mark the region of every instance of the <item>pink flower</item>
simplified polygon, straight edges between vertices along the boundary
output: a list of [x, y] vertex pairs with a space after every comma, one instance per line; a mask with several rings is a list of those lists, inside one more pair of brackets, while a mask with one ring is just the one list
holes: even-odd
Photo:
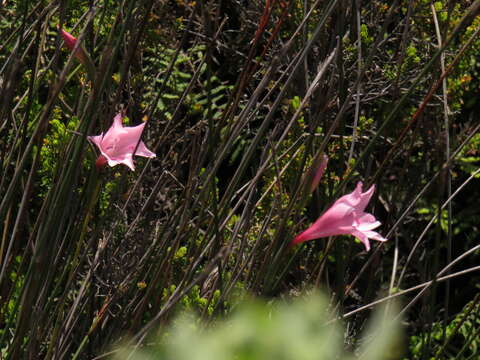
[[99, 149], [101, 153], [100, 157], [96, 161], [97, 168], [102, 168], [108, 161], [108, 165], [112, 167], [118, 164], [122, 163], [126, 165], [132, 170], [134, 170], [133, 155], [154, 158], [156, 154], [147, 149], [146, 145], [140, 139], [145, 123], [132, 127], [124, 127], [122, 123], [123, 115], [120, 113], [115, 116], [112, 126], [106, 133], [96, 136], [89, 136], [88, 139], [94, 143]]
[[380, 234], [372, 230], [381, 225], [381, 223], [375, 219], [374, 215], [364, 212], [376, 187], [373, 184], [366, 192], [362, 193], [362, 182], [358, 182], [355, 190], [351, 193], [343, 196], [334, 203], [323, 215], [319, 217], [315, 223], [306, 230], [300, 234], [291, 242], [291, 246], [309, 240], [337, 235], [349, 234], [358, 238], [365, 246], [368, 252], [370, 248], [369, 238], [381, 241], [387, 241]]

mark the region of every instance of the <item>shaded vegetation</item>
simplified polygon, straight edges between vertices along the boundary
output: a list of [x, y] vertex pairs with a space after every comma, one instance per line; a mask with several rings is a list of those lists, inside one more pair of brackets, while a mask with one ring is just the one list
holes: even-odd
[[[348, 325], [340, 344], [356, 344], [371, 309], [395, 296], [401, 298], [401, 312], [405, 326], [405, 349], [393, 358], [473, 359], [478, 355], [479, 231], [478, 220], [480, 137], [478, 116], [480, 1], [283, 0], [249, 1], [83, 1], [37, 2], [5, 0], [0, 8], [0, 352], [3, 358], [85, 359], [100, 358], [130, 340], [148, 347], [147, 336], [167, 328], [176, 313], [189, 310], [198, 316], [191, 324], [211, 323], [229, 314], [249, 296], [286, 302], [314, 286], [328, 290], [330, 309]], [[358, 180], [377, 188], [368, 209], [383, 225], [377, 229], [389, 242], [375, 244], [369, 253], [353, 236], [338, 236], [310, 241], [292, 248], [287, 245], [339, 197], [352, 191]], [[119, 111], [125, 111], [129, 127], [146, 122], [143, 140], [156, 155], [155, 159], [135, 158], [136, 172], [122, 165], [96, 169], [97, 150], [86, 137], [106, 131]], [[64, 45], [57, 27], [68, 30], [89, 53], [96, 70], [90, 73]], [[319, 186], [311, 193], [308, 172], [325, 153], [330, 160]]]

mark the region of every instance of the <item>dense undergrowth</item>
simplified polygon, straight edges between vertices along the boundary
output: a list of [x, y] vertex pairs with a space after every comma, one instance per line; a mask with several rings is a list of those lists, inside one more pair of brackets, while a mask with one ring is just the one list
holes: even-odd
[[[196, 314], [189, 321], [199, 327], [230, 315], [251, 296], [285, 304], [316, 286], [329, 294], [327, 302], [340, 346], [356, 350], [371, 309], [398, 297], [404, 333], [400, 350], [378, 358], [439, 359], [477, 359], [480, 343], [478, 206], [480, 146], [479, 100], [480, 1], [241, 0], [205, 1], [5, 1], [0, 6], [0, 357], [7, 359], [91, 359], [119, 355], [124, 344], [150, 346], [153, 333], [160, 334], [164, 359], [177, 345], [169, 345], [169, 334], [179, 330], [169, 324], [181, 321], [186, 344], [207, 341], [200, 335], [192, 335], [185, 321], [171, 320], [186, 310]], [[355, 237], [344, 234], [287, 246], [341, 196], [352, 192], [358, 180], [377, 187], [367, 210], [383, 223], [377, 230], [389, 241], [373, 242], [369, 253]], [[117, 113], [125, 113], [124, 125], [133, 126], [146, 122], [142, 139], [156, 158], [135, 157], [135, 172], [123, 165], [98, 167], [99, 149], [86, 138], [107, 131]], [[92, 60], [92, 68], [66, 47], [58, 29], [68, 30]], [[259, 319], [244, 323], [234, 314], [232, 329], [248, 325], [261, 330], [268, 307], [259, 306]], [[320, 183], [312, 189], [312, 178], [323, 155], [330, 159]], [[250, 352], [248, 342], [240, 358], [263, 358], [262, 349]], [[220, 322], [210, 334], [225, 332]], [[244, 310], [245, 318], [253, 317], [257, 310]], [[286, 327], [289, 318], [274, 317]], [[303, 326], [312, 320], [307, 310]], [[346, 331], [337, 331], [340, 320]], [[278, 341], [288, 340], [279, 332]]]

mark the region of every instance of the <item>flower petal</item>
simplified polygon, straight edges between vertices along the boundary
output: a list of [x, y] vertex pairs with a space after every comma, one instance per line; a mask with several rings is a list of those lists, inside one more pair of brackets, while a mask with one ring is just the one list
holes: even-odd
[[87, 138], [96, 145], [97, 145], [98, 148], [101, 148], [102, 138], [103, 140], [103, 132], [102, 134], [95, 136], [88, 136]]
[[360, 190], [357, 184], [357, 188], [351, 193], [345, 195], [336, 200], [334, 204], [338, 204], [342, 203], [352, 208], [356, 207], [359, 202], [360, 202], [361, 198], [361, 184], [360, 186]]
[[367, 252], [368, 251], [370, 250], [370, 243], [368, 237], [365, 233], [360, 231], [354, 230], [353, 232], [352, 230], [352, 235], [359, 239], [365, 246]]
[[145, 157], [151, 158], [156, 157], [156, 154], [148, 149], [143, 141], [140, 141], [140, 142], [137, 149], [135, 153], [135, 155]]
[[343, 203], [335, 203], [306, 230], [296, 237], [293, 241], [293, 245], [306, 241], [329, 236], [344, 234], [350, 234], [354, 229], [352, 225], [353, 223], [353, 211], [354, 209]]
[[115, 116], [115, 117], [112, 125], [105, 134], [104, 139], [109, 143], [104, 145], [107, 145], [111, 143], [112, 143], [114, 139], [115, 139], [122, 134], [127, 134], [128, 132], [128, 128], [124, 127], [123, 128], [122, 120], [123, 122], [123, 117], [120, 113]]
[[[361, 194], [361, 199], [357, 206], [357, 210], [361, 211], [365, 211], [364, 210], [368, 204], [375, 190], [375, 185], [372, 185], [367, 191]], [[357, 185], [357, 189], [359, 184], [361, 190], [362, 184], [360, 181]]]
[[371, 214], [367, 213], [362, 213], [361, 216], [356, 219], [356, 225], [355, 227], [361, 231], [365, 231], [374, 229], [380, 226], [381, 222], [377, 221], [375, 217]]
[[383, 237], [378, 233], [374, 231], [364, 231], [365, 235], [372, 239], [383, 242], [389, 240]]
[[368, 239], [372, 239], [383, 242], [387, 241], [387, 239], [383, 238], [379, 233], [372, 231], [361, 231], [355, 230], [352, 232], [352, 236], [353, 235], [359, 239], [365, 246], [367, 251], [371, 250], [370, 249], [370, 244]]
[[130, 168], [131, 170], [135, 170], [135, 169], [132, 156], [127, 156], [123, 158], [118, 158], [114, 159], [110, 158], [107, 157], [108, 163], [108, 165], [112, 167], [119, 164], [124, 164]]

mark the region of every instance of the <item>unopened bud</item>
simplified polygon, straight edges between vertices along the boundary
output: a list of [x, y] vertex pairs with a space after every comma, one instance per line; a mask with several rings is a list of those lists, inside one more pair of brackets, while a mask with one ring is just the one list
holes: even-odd
[[106, 157], [102, 154], [97, 158], [95, 165], [96, 165], [96, 167], [97, 171], [101, 171], [104, 168], [108, 161]]

